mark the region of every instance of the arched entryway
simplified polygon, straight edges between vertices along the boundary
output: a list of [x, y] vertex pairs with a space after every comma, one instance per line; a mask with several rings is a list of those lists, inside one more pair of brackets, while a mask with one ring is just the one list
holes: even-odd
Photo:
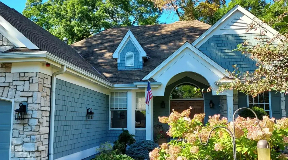
[[202, 93], [201, 88], [191, 83], [187, 82], [183, 83], [182, 83], [174, 87], [170, 94], [170, 113], [174, 110], [180, 113], [185, 110], [191, 108], [190, 118], [193, 118], [195, 114], [205, 113], [204, 112], [204, 97]]

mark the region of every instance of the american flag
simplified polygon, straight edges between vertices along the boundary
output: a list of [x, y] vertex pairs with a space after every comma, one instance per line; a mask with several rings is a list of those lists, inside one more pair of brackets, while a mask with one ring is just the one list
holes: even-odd
[[146, 99], [146, 103], [149, 107], [149, 103], [152, 98], [153, 97], [151, 88], [150, 83], [148, 80], [147, 92]]

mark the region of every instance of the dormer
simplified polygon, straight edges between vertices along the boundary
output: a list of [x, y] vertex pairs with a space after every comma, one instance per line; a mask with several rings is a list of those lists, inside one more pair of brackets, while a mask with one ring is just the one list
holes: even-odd
[[129, 30], [124, 37], [114, 53], [113, 54], [113, 58], [117, 58], [118, 70], [138, 70], [142, 69], [143, 65], [143, 58], [147, 57], [146, 53], [134, 36], [130, 30]]

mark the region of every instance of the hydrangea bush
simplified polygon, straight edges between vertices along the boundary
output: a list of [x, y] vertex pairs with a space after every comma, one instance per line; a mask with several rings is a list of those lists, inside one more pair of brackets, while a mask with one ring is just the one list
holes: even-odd
[[[222, 128], [217, 129], [212, 132], [209, 141], [208, 139], [210, 131], [217, 126], [227, 127], [233, 133], [233, 122], [228, 123], [227, 117], [220, 118], [220, 115], [209, 116], [208, 124], [203, 125], [204, 114], [196, 114], [193, 119], [189, 119], [190, 112], [190, 108], [180, 113], [173, 111], [169, 117], [159, 117], [159, 121], [162, 123], [167, 123], [170, 127], [167, 133], [173, 139], [169, 143], [165, 143], [160, 146], [149, 153], [150, 159], [157, 160], [177, 160], [200, 159], [233, 159], [233, 152], [232, 139], [229, 133]], [[262, 120], [258, 121], [256, 119], [237, 117], [235, 121], [235, 135], [236, 141], [237, 159], [257, 159], [257, 142], [262, 139], [268, 140], [271, 148], [271, 159], [284, 159], [284, 156], [281, 151], [288, 144], [288, 118], [283, 118], [275, 121], [275, 119], [264, 116]], [[208, 143], [204, 145], [207, 141]]]

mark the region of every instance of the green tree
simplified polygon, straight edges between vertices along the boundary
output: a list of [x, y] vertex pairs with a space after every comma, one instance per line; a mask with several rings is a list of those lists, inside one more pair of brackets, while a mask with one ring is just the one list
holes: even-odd
[[[155, 5], [163, 10], [174, 10], [181, 21], [182, 20], [199, 20], [208, 24], [214, 24], [221, 18], [230, 10], [237, 5], [239, 5], [248, 10], [253, 14], [262, 20], [271, 25], [275, 25], [280, 26], [280, 24], [274, 24], [274, 23], [279, 15], [284, 13], [287, 9], [287, 0], [276, 1], [272, 3], [268, 3], [264, 0], [231, 0], [227, 5], [225, 0], [185, 0], [187, 1], [179, 0], [170, 1], [162, 0], [152, 0], [155, 4]], [[283, 29], [283, 23], [282, 26]]]
[[192, 85], [188, 85], [190, 84], [186, 85], [182, 85], [175, 87], [173, 91], [171, 93], [171, 97], [169, 98], [174, 99], [178, 99], [195, 98], [202, 98], [202, 94], [201, 89], [196, 87]]
[[150, 24], [157, 24], [161, 12], [151, 1], [141, 0], [108, 0], [104, 1], [100, 0], [49, 0], [45, 2], [41, 0], [27, 0], [23, 15], [30, 19], [60, 39], [68, 38], [68, 44], [81, 40], [90, 36], [90, 35], [112, 27], [119, 26], [143, 25]]

